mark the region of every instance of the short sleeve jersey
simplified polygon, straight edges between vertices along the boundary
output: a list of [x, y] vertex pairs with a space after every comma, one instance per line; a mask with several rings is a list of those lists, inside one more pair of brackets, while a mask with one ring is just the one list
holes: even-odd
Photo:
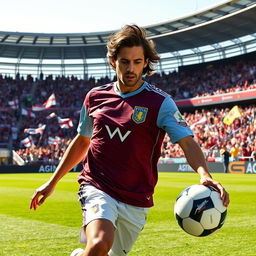
[[144, 82], [140, 88], [133, 92], [122, 94], [117, 88], [115, 83], [108, 84], [103, 86], [92, 89], [86, 96], [81, 111], [79, 124], [77, 129], [79, 134], [87, 137], [91, 137], [91, 143], [83, 163], [83, 169], [79, 176], [78, 180], [80, 184], [90, 184], [107, 193], [115, 199], [128, 204], [140, 207], [151, 207], [153, 204], [153, 197], [154, 188], [157, 182], [158, 175], [157, 170], [157, 164], [161, 151], [161, 147], [166, 131], [174, 143], [187, 136], [193, 136], [193, 134], [183, 118], [174, 102], [168, 94], [159, 89], [154, 86]]

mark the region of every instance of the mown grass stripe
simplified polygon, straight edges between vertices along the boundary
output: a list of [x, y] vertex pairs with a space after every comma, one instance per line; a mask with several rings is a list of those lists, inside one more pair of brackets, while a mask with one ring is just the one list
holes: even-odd
[[[179, 193], [188, 186], [199, 183], [198, 175], [191, 173], [159, 173], [159, 181], [155, 194], [155, 206], [150, 210], [147, 223], [129, 256], [194, 256], [198, 255], [207, 256], [255, 256], [256, 246], [256, 198], [256, 175], [243, 175], [213, 174], [216, 180], [220, 181], [230, 193], [231, 203], [228, 209], [228, 216], [223, 228], [213, 235], [202, 238], [192, 237], [180, 229], [173, 215], [173, 208], [175, 200]], [[51, 174], [0, 174], [0, 256], [36, 256], [40, 255], [47, 256], [68, 256], [74, 248], [80, 247], [78, 240], [81, 222], [81, 212], [77, 197], [78, 185], [76, 181], [77, 173], [70, 173], [57, 185], [56, 190], [37, 211], [29, 211], [29, 201], [35, 189], [49, 178]]]

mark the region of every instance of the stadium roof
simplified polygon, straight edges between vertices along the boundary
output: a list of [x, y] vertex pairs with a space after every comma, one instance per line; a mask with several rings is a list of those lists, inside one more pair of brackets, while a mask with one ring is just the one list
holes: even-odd
[[[166, 22], [145, 27], [149, 38], [154, 40], [159, 53], [173, 52], [221, 42], [256, 33], [256, 3], [252, 0], [235, 0], [226, 3], [190, 16]], [[32, 59], [75, 59], [106, 58], [106, 43], [108, 38], [114, 31], [97, 32], [89, 33], [55, 34], [38, 33], [12, 32], [0, 31], [0, 57], [21, 59], [25, 58]]]

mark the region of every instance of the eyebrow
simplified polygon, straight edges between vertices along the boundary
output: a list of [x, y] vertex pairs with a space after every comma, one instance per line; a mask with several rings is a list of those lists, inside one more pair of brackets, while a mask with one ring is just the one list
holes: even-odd
[[[138, 58], [136, 59], [130, 61], [139, 61], [143, 60], [143, 58], [142, 58]], [[125, 58], [120, 58], [120, 60], [125, 60], [129, 61], [131, 60], [129, 60]]]

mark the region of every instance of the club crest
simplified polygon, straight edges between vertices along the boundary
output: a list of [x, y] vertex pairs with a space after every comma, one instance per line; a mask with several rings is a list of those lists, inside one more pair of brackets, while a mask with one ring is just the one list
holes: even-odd
[[178, 109], [174, 114], [174, 117], [178, 123], [180, 125], [184, 127], [188, 126], [187, 125], [187, 124], [182, 115], [179, 111]]
[[137, 105], [134, 109], [133, 116], [132, 114], [132, 119], [135, 123], [139, 124], [144, 122], [145, 121], [148, 110], [148, 108], [143, 107], [139, 107]]

